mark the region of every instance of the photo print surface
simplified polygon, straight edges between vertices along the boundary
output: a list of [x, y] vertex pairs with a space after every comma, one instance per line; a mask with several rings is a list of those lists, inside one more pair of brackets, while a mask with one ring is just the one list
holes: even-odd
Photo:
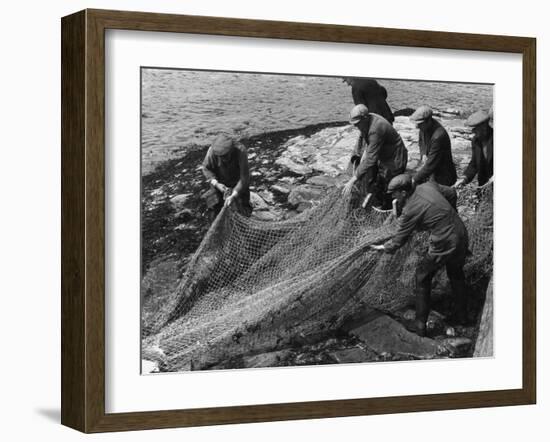
[[184, 371], [303, 366], [492, 356], [493, 188], [493, 85], [467, 83], [146, 68], [141, 68], [141, 346], [142, 374]]

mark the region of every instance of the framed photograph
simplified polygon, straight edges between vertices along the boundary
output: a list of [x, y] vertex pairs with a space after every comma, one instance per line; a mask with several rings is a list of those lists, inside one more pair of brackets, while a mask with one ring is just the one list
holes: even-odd
[[528, 404], [536, 401], [535, 290], [536, 274], [535, 39], [530, 38], [97, 10], [87, 10], [62, 18], [62, 423], [85, 433]]

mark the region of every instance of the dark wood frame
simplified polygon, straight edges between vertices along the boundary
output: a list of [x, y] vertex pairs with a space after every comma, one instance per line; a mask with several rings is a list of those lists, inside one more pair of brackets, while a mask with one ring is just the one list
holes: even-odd
[[[536, 402], [536, 150], [536, 40], [532, 38], [300, 23], [99, 10], [85, 10], [62, 18], [62, 339], [62, 423], [84, 432], [98, 432], [299, 419], [529, 404]], [[518, 53], [523, 57], [523, 372], [523, 385], [521, 389], [326, 401], [145, 412], [105, 414], [105, 272], [104, 268], [105, 232], [105, 142], [104, 33], [105, 29], [119, 29], [336, 42]]]

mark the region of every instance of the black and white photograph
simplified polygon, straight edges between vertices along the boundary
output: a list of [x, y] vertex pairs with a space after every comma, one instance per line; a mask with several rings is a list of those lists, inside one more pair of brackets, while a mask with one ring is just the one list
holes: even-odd
[[357, 439], [416, 442], [442, 437], [446, 442], [548, 440], [550, 385], [543, 374], [550, 370], [550, 296], [550, 229], [549, 191], [550, 131], [550, 29], [544, 3], [527, 0], [521, 3], [465, 1], [447, 7], [437, 0], [378, 2], [221, 1], [22, 0], [3, 7], [2, 132], [2, 296], [3, 355], [1, 440], [75, 442], [141, 441], [152, 437], [170, 441], [281, 442]]
[[493, 133], [498, 124], [493, 113], [494, 84], [419, 80], [141, 67], [141, 374], [406, 361], [411, 365], [423, 360], [493, 357]]

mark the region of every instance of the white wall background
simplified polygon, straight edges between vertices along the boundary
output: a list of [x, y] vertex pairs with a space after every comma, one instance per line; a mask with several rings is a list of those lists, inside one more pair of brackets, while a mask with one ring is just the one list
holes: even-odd
[[[1, 334], [0, 409], [1, 417], [0, 434], [3, 440], [82, 440], [85, 436], [59, 425], [60, 393], [60, 47], [60, 17], [87, 7], [310, 22], [532, 36], [538, 38], [538, 269], [538, 405], [533, 406], [275, 423], [110, 434], [93, 436], [97, 440], [146, 440], [152, 437], [164, 440], [252, 440], [272, 441], [313, 439], [319, 441], [342, 439], [424, 440], [441, 438], [447, 442], [491, 438], [495, 440], [547, 440], [550, 430], [546, 420], [550, 410], [550, 387], [545, 373], [549, 370], [548, 321], [544, 314], [550, 304], [545, 296], [550, 288], [550, 278], [543, 273], [549, 262], [550, 234], [542, 227], [549, 222], [550, 213], [545, 204], [550, 179], [542, 166], [549, 161], [549, 153], [542, 147], [550, 145], [544, 122], [550, 120], [550, 86], [541, 80], [550, 76], [550, 36], [544, 2], [525, 0], [521, 2], [485, 2], [466, 0], [443, 6], [444, 2], [399, 0], [391, 2], [376, 2], [340, 0], [336, 2], [281, 0], [274, 2], [235, 0], [144, 1], [96, 0], [53, 0], [46, 2], [21, 0], [17, 2], [5, 2], [2, 9], [0, 85], [1, 173], [2, 215], [0, 219]], [[520, 109], [509, 109], [519, 116]]]

